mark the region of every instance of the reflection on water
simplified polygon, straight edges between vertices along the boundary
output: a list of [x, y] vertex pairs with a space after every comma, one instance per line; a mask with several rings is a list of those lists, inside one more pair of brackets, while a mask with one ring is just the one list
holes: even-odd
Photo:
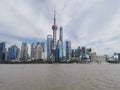
[[2, 64], [0, 66], [0, 90], [119, 90], [120, 88], [120, 65], [118, 64], [114, 65], [114, 64], [75, 64], [15, 64]]

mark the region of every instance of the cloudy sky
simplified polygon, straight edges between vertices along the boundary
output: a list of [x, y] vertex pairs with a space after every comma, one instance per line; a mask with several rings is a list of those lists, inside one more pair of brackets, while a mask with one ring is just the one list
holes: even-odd
[[85, 46], [89, 48], [90, 47], [94, 48], [94, 51], [101, 55], [104, 54], [112, 54], [115, 52], [120, 52], [120, 0], [58, 0], [8, 0], [0, 0], [0, 42], [4, 41], [8, 44], [6, 45], [9, 46], [13, 44], [21, 45], [21, 42], [28, 42], [29, 44], [33, 42], [44, 41], [46, 41], [46, 38], [48, 34], [52, 34], [52, 30], [51, 27], [53, 24], [53, 13], [54, 9], [56, 9], [56, 13], [57, 23], [58, 27], [63, 26], [64, 30], [64, 40], [70, 40], [72, 43], [72, 48], [77, 48], [77, 46]]

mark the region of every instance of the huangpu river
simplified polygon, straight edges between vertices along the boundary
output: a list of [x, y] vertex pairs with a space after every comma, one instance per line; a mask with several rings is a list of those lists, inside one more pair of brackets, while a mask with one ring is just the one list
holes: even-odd
[[0, 90], [120, 90], [120, 64], [0, 64]]

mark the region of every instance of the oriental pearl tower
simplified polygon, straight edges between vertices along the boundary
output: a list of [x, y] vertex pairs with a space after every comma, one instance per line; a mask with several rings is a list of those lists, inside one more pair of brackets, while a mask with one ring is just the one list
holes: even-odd
[[54, 11], [54, 25], [52, 26], [53, 34], [52, 47], [52, 52], [53, 56], [55, 56], [56, 44], [56, 38], [57, 28], [58, 28], [56, 24], [56, 11]]

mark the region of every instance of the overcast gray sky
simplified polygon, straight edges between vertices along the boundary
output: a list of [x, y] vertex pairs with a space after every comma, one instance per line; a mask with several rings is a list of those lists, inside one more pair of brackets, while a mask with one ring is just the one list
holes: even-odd
[[77, 48], [77, 46], [82, 46], [91, 47], [99, 54], [104, 54], [109, 53], [107, 54], [112, 54], [115, 52], [120, 52], [120, 0], [0, 0], [0, 42], [4, 41], [6, 42], [8, 46], [12, 44], [15, 44], [20, 45], [21, 42], [28, 42], [28, 43], [47, 40], [46, 39], [46, 38], [48, 34], [52, 34], [52, 30], [51, 27], [53, 24], [53, 13], [54, 9], [56, 9], [56, 13], [57, 23], [58, 27], [63, 26], [64, 30], [64, 40], [71, 40], [72, 44], [72, 48]]

